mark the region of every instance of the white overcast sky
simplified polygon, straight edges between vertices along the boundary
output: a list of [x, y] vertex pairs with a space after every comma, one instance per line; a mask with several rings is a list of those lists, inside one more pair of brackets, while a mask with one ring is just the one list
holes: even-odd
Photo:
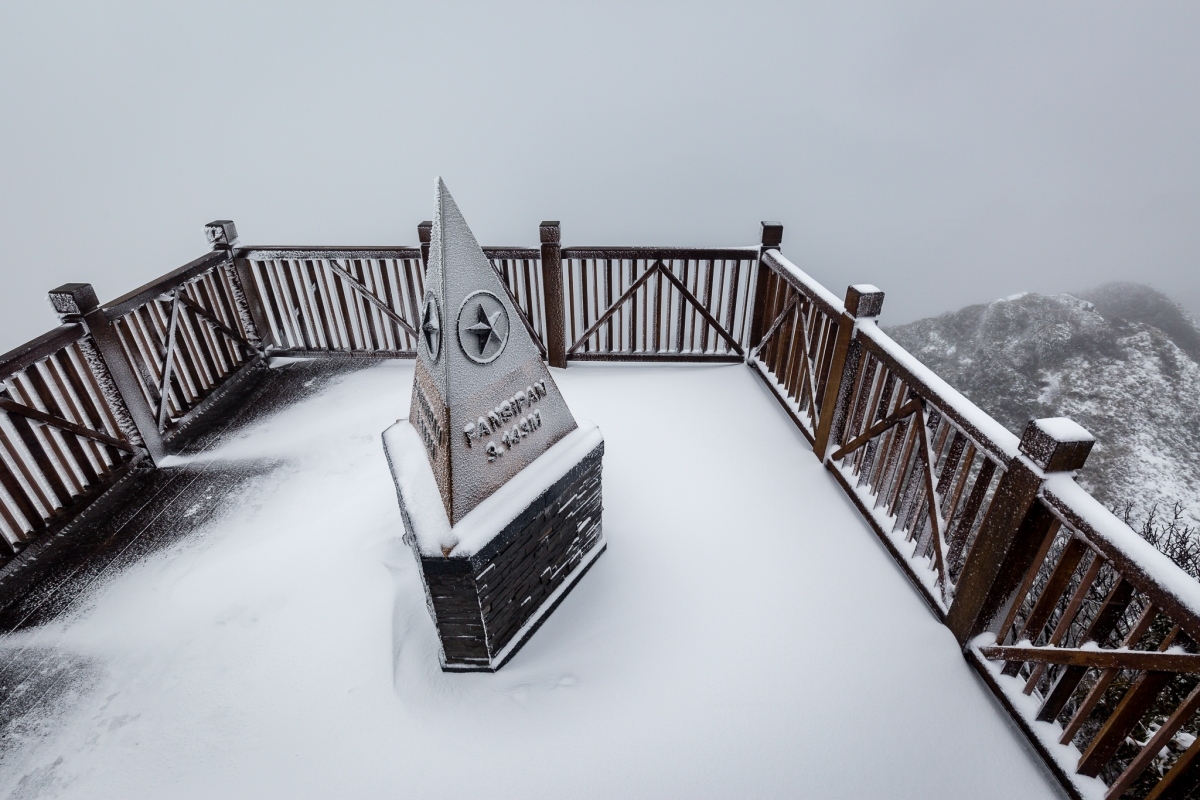
[[785, 223], [784, 252], [840, 295], [850, 282], [874, 282], [887, 292], [883, 321], [900, 322], [1021, 291], [1070, 292], [1118, 278], [1148, 282], [1200, 315], [1200, 4], [1190, 3], [652, 3], [542, 4], [68, 3], [6, 1], [0, 11], [0, 351], [38, 334], [55, 324], [44, 293], [64, 281], [89, 281], [108, 300], [205, 252], [202, 223], [233, 217], [246, 244], [407, 244], [432, 210], [434, 178], [443, 175], [482, 243], [533, 244], [540, 219], [562, 219], [564, 244], [728, 245], [757, 242], [759, 219]]

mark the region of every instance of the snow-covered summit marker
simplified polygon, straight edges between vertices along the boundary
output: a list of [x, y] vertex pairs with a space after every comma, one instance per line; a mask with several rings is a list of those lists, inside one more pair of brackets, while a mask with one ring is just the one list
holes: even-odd
[[423, 441], [450, 521], [454, 524], [577, 426], [496, 271], [477, 242], [443, 181], [439, 179], [418, 347], [410, 419]]
[[442, 669], [449, 671], [494, 671], [510, 659], [603, 552], [601, 474], [604, 443], [598, 427], [589, 422], [576, 423], [506, 289], [471, 232], [443, 182], [439, 178], [409, 417], [383, 432], [384, 445], [396, 485], [407, 541], [420, 563], [428, 605], [440, 635]]

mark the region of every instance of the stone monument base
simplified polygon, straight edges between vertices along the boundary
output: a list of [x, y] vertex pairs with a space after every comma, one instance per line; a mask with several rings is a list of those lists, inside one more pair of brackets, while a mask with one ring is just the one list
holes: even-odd
[[444, 671], [496, 671], [516, 653], [603, 552], [601, 477], [603, 439], [597, 426], [585, 421], [451, 527], [422, 442], [412, 424], [402, 420], [383, 433], [384, 444], [397, 488], [408, 544], [412, 547], [420, 565], [428, 605], [441, 641], [441, 664]]

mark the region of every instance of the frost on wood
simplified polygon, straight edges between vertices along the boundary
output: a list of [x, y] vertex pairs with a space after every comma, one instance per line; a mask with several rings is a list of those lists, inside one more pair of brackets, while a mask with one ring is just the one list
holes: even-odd
[[234, 303], [241, 329], [245, 332], [248, 343], [255, 347], [261, 347], [262, 337], [254, 322], [244, 290], [234, 264], [231, 260], [229, 263], [219, 268], [224, 272]]
[[1049, 472], [1077, 470], [1082, 467], [1094, 444], [1094, 438], [1081, 426], [1070, 419], [1059, 417], [1031, 421], [1027, 426], [1019, 445], [1021, 452], [1042, 469]]
[[101, 399], [108, 408], [119, 429], [120, 434], [128, 441], [136, 446], [144, 446], [143, 440], [121, 396], [117, 386], [89, 335], [79, 339], [78, 345], [88, 368], [94, 378], [101, 394]]

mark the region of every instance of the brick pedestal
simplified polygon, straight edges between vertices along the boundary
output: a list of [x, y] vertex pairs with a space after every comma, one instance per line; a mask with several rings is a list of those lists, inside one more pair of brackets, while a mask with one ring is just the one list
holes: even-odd
[[[496, 671], [512, 657], [536, 630], [605, 549], [601, 523], [602, 505], [601, 483], [603, 443], [596, 435], [597, 443], [564, 469], [562, 463], [536, 486], [543, 473], [535, 461], [523, 483], [503, 486], [482, 510], [486, 519], [497, 519], [497, 531], [480, 531], [479, 519], [474, 520], [473, 541], [487, 540], [476, 549], [466, 546], [440, 551], [428, 532], [428, 504], [423, 518], [413, 504], [439, 502], [436, 497], [423, 496], [410, 475], [407, 489], [402, 472], [404, 440], [384, 435], [397, 484], [406, 536], [419, 561], [429, 607], [442, 645], [441, 664], [444, 671]], [[470, 522], [465, 520], [450, 531], [451, 537]], [[523, 506], [513, 507], [517, 498], [527, 499]], [[407, 462], [421, 468], [419, 459]]]

